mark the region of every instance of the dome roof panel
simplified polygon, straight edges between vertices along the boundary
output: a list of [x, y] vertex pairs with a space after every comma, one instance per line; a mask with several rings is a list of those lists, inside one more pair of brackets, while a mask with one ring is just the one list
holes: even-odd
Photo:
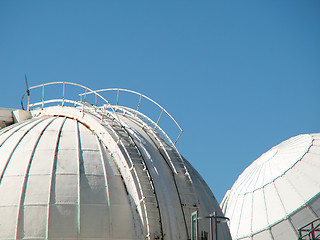
[[9, 176], [4, 178], [1, 182], [0, 195], [1, 195], [0, 202], [0, 206], [4, 207], [11, 206], [18, 206], [19, 204], [20, 197], [21, 193], [21, 190], [23, 186], [23, 181], [24, 177], [22, 176]]
[[[320, 149], [318, 145], [313, 145], [319, 141], [320, 134], [304, 134], [289, 139], [272, 148], [251, 164], [239, 177], [223, 201], [223, 207], [225, 215], [231, 218], [230, 228], [232, 235], [239, 239], [246, 237], [255, 237], [259, 232], [270, 229], [275, 239], [281, 239], [282, 233], [287, 231], [288, 237], [292, 232], [296, 236], [298, 226], [294, 226], [290, 223], [291, 219], [296, 212], [306, 207], [318, 196], [320, 189], [320, 180], [316, 177], [320, 162], [320, 155], [317, 154]], [[251, 230], [244, 226], [240, 222], [238, 231], [236, 225], [240, 219], [247, 218], [248, 213], [252, 214], [252, 218]], [[240, 203], [244, 196], [249, 194], [253, 194], [252, 201], [246, 201]], [[242, 211], [233, 211], [232, 209], [242, 208]], [[267, 218], [262, 217], [266, 214]], [[320, 212], [316, 215], [320, 216]], [[304, 225], [309, 222], [304, 222]], [[303, 221], [298, 222], [302, 224]]]
[[[5, 224], [0, 219], [0, 238], [19, 239], [35, 239], [39, 238], [54, 239], [161, 239], [165, 236], [169, 239], [187, 239], [191, 231], [191, 213], [198, 209], [200, 216], [206, 216], [214, 212], [222, 216], [219, 206], [207, 185], [200, 176], [186, 160], [182, 158], [176, 148], [166, 143], [153, 128], [148, 127], [132, 116], [128, 117], [124, 115], [116, 119], [107, 111], [101, 120], [100, 111], [92, 111], [91, 106], [86, 109], [56, 106], [33, 111], [33, 118], [2, 131], [0, 150], [1, 159], [0, 210], [4, 219], [9, 218], [10, 227], [4, 228]], [[224, 222], [218, 225], [218, 235], [230, 239], [229, 229]], [[199, 223], [199, 229], [208, 233], [209, 229], [207, 223]], [[12, 207], [11, 211], [4, 211]], [[5, 193], [10, 195], [5, 198]]]
[[237, 232], [237, 236], [245, 236], [247, 233], [252, 231], [252, 207], [246, 207], [252, 204], [252, 197], [253, 197], [252, 193], [248, 193], [244, 195], [243, 204], [242, 203], [241, 213], [239, 221], [238, 231]]
[[48, 203], [49, 189], [50, 184], [51, 180], [51, 176], [48, 174], [43, 174], [39, 175], [32, 175], [28, 176], [28, 183], [26, 187], [24, 199], [24, 205], [45, 205]]
[[261, 207], [261, 205], [265, 204], [264, 191], [263, 189], [259, 189], [255, 191], [254, 198], [252, 202], [252, 232], [256, 232], [261, 230], [262, 229], [267, 225], [268, 225], [268, 220], [266, 208]]
[[[274, 183], [265, 186], [264, 190], [265, 206], [266, 211], [268, 216], [268, 223], [270, 224], [276, 222], [284, 216], [286, 215], [286, 213], [282, 202], [280, 198], [279, 197], [278, 192]], [[263, 205], [258, 202], [257, 204], [261, 206], [259, 207], [264, 207]]]

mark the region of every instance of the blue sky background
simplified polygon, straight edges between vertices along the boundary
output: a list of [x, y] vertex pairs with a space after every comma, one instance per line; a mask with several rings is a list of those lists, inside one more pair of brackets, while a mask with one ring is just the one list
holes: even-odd
[[25, 90], [24, 76], [26, 72], [30, 86], [53, 81], [69, 81], [79, 83], [93, 89], [117, 87], [131, 89], [142, 93], [156, 100], [173, 115], [184, 129], [184, 133], [177, 145], [180, 151], [203, 176], [219, 202], [243, 170], [253, 161], [273, 146], [293, 136], [303, 133], [320, 132], [320, 13], [320, 1], [271, 1], [72, 1], [17, 1], [1, 0], [0, 5], [0, 74], [1, 84], [0, 107], [20, 108], [20, 99]]

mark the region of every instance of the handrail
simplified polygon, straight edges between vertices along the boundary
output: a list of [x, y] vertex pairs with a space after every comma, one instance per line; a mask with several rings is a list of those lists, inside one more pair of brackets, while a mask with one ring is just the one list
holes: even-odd
[[168, 111], [158, 103], [152, 99], [138, 92], [132, 90], [119, 88], [111, 88], [107, 89], [101, 89], [94, 91], [79, 94], [81, 97], [84, 96], [91, 94], [97, 94], [100, 92], [116, 91], [117, 92], [117, 96], [116, 103], [114, 106], [114, 107], [118, 106], [120, 92], [127, 92], [132, 93], [139, 96], [139, 100], [137, 108], [135, 111], [139, 112], [139, 110], [142, 98], [144, 98], [148, 100], [157, 106], [161, 111], [157, 120], [158, 121], [154, 121], [156, 124], [157, 127], [164, 111], [174, 123], [179, 128], [180, 132], [177, 138], [174, 143], [171, 144], [174, 146], [182, 134], [183, 133], [183, 129], [181, 127], [178, 123]]
[[[65, 85], [71, 85], [79, 87], [86, 90], [85, 91], [85, 92], [89, 91], [90, 92], [94, 92], [96, 97], [98, 96], [99, 98], [103, 100], [112, 111], [115, 115], [116, 119], [121, 126], [121, 123], [117, 114], [113, 106], [102, 96], [91, 89], [82, 85], [76, 83], [68, 82], [56, 81], [58, 82], [50, 82], [30, 87], [23, 95], [21, 101], [23, 104], [23, 100], [26, 93], [28, 97], [28, 104], [27, 109], [29, 112], [30, 108], [32, 108], [36, 106], [42, 105], [42, 109], [43, 108], [45, 104], [55, 102], [62, 102], [63, 107], [65, 102], [74, 103], [75, 105], [79, 105], [80, 103], [84, 108], [85, 98], [83, 102], [81, 98], [80, 102], [72, 100], [69, 100], [65, 98]], [[45, 91], [44, 93], [45, 86], [54, 85], [58, 85], [60, 84], [64, 85], [63, 86], [63, 94], [61, 99], [54, 99], [46, 100], [45, 102]], [[30, 96], [31, 90], [36, 89], [38, 88], [42, 88], [42, 101], [40, 102], [34, 103], [30, 103]], [[23, 105], [22, 103], [22, 107], [23, 109]]]
[[[122, 111], [126, 111], [124, 112], [130, 115], [128, 116], [133, 116], [131, 117], [137, 116], [138, 111], [125, 107], [121, 106], [117, 106], [117, 110], [119, 109]], [[174, 174], [177, 174], [177, 171], [175, 167], [162, 142], [159, 140], [159, 143], [160, 145], [166, 153], [170, 161], [170, 165], [169, 165], [171, 169]], [[156, 125], [159, 130], [167, 139], [171, 145], [178, 153], [180, 157], [181, 158], [182, 158], [180, 154], [175, 145], [169, 137], [160, 127], [161, 126]], [[139, 114], [146, 118], [147, 120], [151, 121], [152, 124], [155, 125], [155, 122], [147, 116], [142, 113], [139, 112]], [[150, 129], [153, 129], [149, 125], [139, 118], [137, 118], [139, 121]], [[155, 131], [152, 131], [154, 135], [156, 135]], [[156, 139], [160, 139], [157, 136]], [[168, 143], [167, 141], [164, 142]]]
[[[97, 98], [101, 99], [108, 106], [100, 106], [104, 108], [109, 108], [114, 115], [118, 123], [122, 125], [120, 121], [119, 117], [117, 113], [117, 107], [118, 105], [120, 92], [126, 92], [134, 94], [138, 96], [139, 100], [137, 108], [135, 117], [137, 117], [138, 113], [143, 113], [139, 110], [142, 99], [146, 99], [158, 107], [161, 111], [156, 121], [152, 120], [155, 124], [154, 130], [159, 127], [159, 122], [164, 113], [173, 121], [180, 131], [174, 143], [168, 136], [165, 136], [169, 138], [172, 145], [175, 146], [183, 131], [181, 127], [168, 111], [155, 101], [148, 97], [142, 94], [132, 90], [117, 88], [102, 89], [98, 90], [93, 90], [89, 88], [79, 84], [70, 82], [56, 81], [58, 82], [50, 82], [30, 87], [23, 95], [21, 99], [22, 109], [24, 109], [23, 104], [23, 100], [25, 95], [27, 94], [27, 110], [34, 109], [32, 108], [39, 107], [44, 108], [44, 106], [50, 103], [57, 102], [61, 103], [62, 107], [66, 103], [70, 103], [76, 106], [82, 106], [82, 110], [84, 110], [84, 103], [86, 103], [86, 99], [87, 95], [94, 94], [95, 96], [95, 101], [94, 105], [97, 105]], [[52, 85], [62, 85], [62, 97], [58, 98], [45, 100], [45, 87], [49, 86]], [[65, 97], [66, 93], [65, 85], [70, 85], [79, 87], [82, 89], [78, 95], [81, 98], [80, 101], [70, 100]], [[42, 97], [41, 101], [32, 103], [30, 101], [30, 96], [33, 90], [37, 89], [42, 87]], [[112, 105], [107, 99], [100, 94], [102, 92], [109, 92], [112, 91], [116, 91], [117, 95], [116, 104]]]
[[[299, 235], [299, 240], [301, 240], [305, 238], [305, 237], [309, 237], [306, 239], [320, 239], [318, 238], [320, 235], [320, 218], [318, 218], [303, 226], [298, 229]], [[319, 233], [316, 236], [315, 232]], [[319, 223], [316, 223], [317, 222]]]

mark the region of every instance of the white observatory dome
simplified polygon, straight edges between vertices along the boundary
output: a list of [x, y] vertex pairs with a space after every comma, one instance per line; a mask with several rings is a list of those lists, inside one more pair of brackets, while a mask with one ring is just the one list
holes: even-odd
[[[101, 108], [83, 99], [91, 94], [105, 100], [101, 95], [94, 91], [76, 84], [66, 83], [54, 83], [63, 85], [63, 95], [61, 99], [45, 100], [44, 87], [49, 87], [51, 83], [42, 85], [42, 101], [38, 103], [31, 103], [32, 91], [39, 87], [30, 88], [30, 97], [28, 92], [28, 109], [33, 116], [29, 119], [6, 127], [0, 130], [0, 239], [173, 239], [208, 239], [211, 230], [207, 215], [223, 217], [221, 209], [209, 188], [194, 168], [180, 154], [175, 145], [158, 124], [162, 114], [168, 113], [159, 105], [155, 104], [162, 110], [158, 121], [153, 121], [139, 110], [140, 100], [147, 97], [140, 94], [138, 108], [134, 109], [118, 105], [120, 89], [117, 89], [117, 104], [111, 105], [107, 100]], [[80, 101], [67, 100], [65, 93], [65, 85], [80, 86], [85, 96]], [[218, 239], [231, 239], [227, 224], [216, 220]], [[196, 213], [200, 217], [191, 223], [191, 217]]]
[[231, 189], [227, 193], [224, 198], [221, 205], [226, 217], [230, 217], [230, 229], [233, 239], [274, 240], [287, 240], [298, 239], [299, 235], [299, 229], [320, 217], [320, 180], [319, 176], [320, 170], [320, 134], [306, 134], [294, 137], [287, 140], [272, 148], [252, 163], [239, 177]]

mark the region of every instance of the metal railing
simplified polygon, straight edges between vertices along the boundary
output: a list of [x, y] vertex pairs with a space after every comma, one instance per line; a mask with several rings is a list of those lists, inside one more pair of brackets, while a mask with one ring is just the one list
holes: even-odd
[[[125, 108], [129, 109], [131, 108], [125, 107], [121, 108], [118, 106], [120, 94], [121, 92], [125, 92], [133, 94], [138, 96], [139, 98], [136, 109], [131, 109], [136, 112], [135, 117], [139, 117], [139, 110], [143, 99], [147, 100], [160, 109], [160, 113], [156, 120], [153, 120], [154, 125], [154, 130], [159, 129], [164, 135], [172, 146], [176, 144], [183, 132], [181, 127], [168, 111], [159, 104], [150, 98], [140, 93], [131, 90], [125, 89], [115, 88], [96, 90], [96, 91], [82, 85], [70, 82], [50, 82], [30, 87], [23, 95], [21, 101], [22, 109], [25, 109], [23, 104], [25, 95], [27, 95], [27, 111], [38, 108], [43, 108], [48, 105], [54, 103], [62, 104], [60, 106], [66, 106], [66, 104], [76, 107], [81, 107], [84, 111], [84, 107], [91, 104], [93, 107], [97, 107], [98, 99], [102, 100], [103, 106], [97, 108], [111, 111], [120, 125], [122, 125], [119, 118], [118, 113], [119, 109], [124, 110]], [[164, 131], [160, 128], [159, 123], [164, 114], [167, 115], [179, 130], [180, 131], [174, 142], [170, 138]], [[47, 88], [53, 85], [62, 85], [62, 94], [61, 98], [46, 99], [45, 93]], [[75, 100], [66, 98], [66, 85], [68, 85], [81, 88], [77, 94], [80, 98], [79, 102]], [[116, 103], [112, 105], [107, 99], [100, 94], [102, 92], [117, 92]], [[37, 89], [41, 89], [41, 101], [31, 102], [31, 94]], [[94, 102], [88, 102], [87, 97], [92, 94], [94, 95]]]
[[298, 240], [313, 240], [320, 239], [320, 218], [316, 219], [302, 227], [298, 229], [299, 235], [299, 236]]
[[[154, 130], [157, 128], [162, 130], [160, 131], [164, 133], [165, 133], [165, 137], [169, 140], [173, 147], [176, 144], [183, 132], [182, 128], [181, 127], [168, 111], [159, 104], [150, 98], [138, 92], [126, 89], [115, 88], [111, 88], [109, 89], [102, 89], [90, 92], [88, 92], [80, 94], [80, 96], [85, 98], [87, 96], [91, 94], [96, 94], [104, 92], [115, 92], [117, 93], [116, 98], [116, 103], [112, 105], [114, 109], [119, 109], [121, 110], [127, 108], [128, 110], [128, 107], [123, 107], [122, 109], [120, 105], [119, 107], [119, 103], [120, 93], [130, 93], [138, 96], [139, 100], [138, 100], [136, 109], [131, 109], [137, 112], [134, 117], [137, 117], [141, 106], [141, 103], [144, 99], [150, 102], [159, 108], [160, 112], [159, 117], [158, 115], [157, 119], [153, 119], [152, 122], [155, 123]], [[166, 114], [176, 126], [179, 130], [180, 131], [174, 142], [170, 139], [164, 131], [159, 127], [159, 123], [161, 119], [163, 116], [163, 114]]]
[[[221, 223], [228, 222], [230, 219], [226, 217], [216, 215], [216, 212], [214, 212], [208, 216], [200, 217], [199, 216], [198, 211], [196, 211], [191, 214], [191, 240], [198, 240], [207, 239], [214, 240], [218, 240], [218, 224]], [[208, 220], [209, 218], [209, 237], [208, 239], [207, 232], [203, 231], [201, 231], [201, 235], [199, 235], [200, 226], [199, 225], [199, 220]]]

